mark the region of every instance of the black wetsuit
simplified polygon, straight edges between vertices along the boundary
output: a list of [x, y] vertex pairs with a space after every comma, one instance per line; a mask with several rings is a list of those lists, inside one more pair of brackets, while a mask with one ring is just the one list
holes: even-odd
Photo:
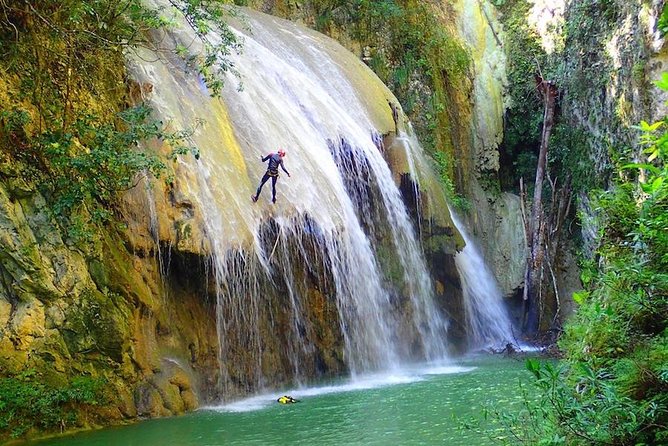
[[286, 174], [290, 175], [288, 171], [285, 168], [283, 162], [282, 157], [276, 153], [271, 153], [262, 159], [262, 162], [269, 160], [268, 168], [266, 172], [263, 177], [254, 197], [254, 201], [258, 199], [262, 189], [264, 185], [270, 177], [272, 180], [272, 202], [276, 203], [276, 190], [275, 186], [279, 175], [278, 168], [281, 167]]

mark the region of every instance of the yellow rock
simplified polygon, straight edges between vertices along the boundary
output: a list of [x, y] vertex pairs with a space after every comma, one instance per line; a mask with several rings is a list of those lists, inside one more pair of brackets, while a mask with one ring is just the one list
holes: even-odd
[[180, 368], [175, 370], [173, 375], [170, 377], [169, 382], [174, 385], [178, 387], [181, 391], [190, 390], [192, 387], [189, 376]]
[[9, 321], [10, 316], [11, 312], [11, 303], [0, 297], [0, 330], [3, 330]]
[[185, 411], [191, 411], [197, 409], [198, 405], [198, 400], [195, 394], [190, 390], [186, 390], [181, 392], [181, 397], [183, 401]]
[[45, 318], [44, 305], [36, 299], [33, 299], [26, 303], [20, 302], [11, 321], [11, 327], [17, 343], [20, 349], [27, 349], [35, 338], [43, 337], [45, 333]]

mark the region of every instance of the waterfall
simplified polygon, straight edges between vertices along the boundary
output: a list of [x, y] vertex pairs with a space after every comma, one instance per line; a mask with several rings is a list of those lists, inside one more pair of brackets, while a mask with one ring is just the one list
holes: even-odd
[[[244, 89], [237, 88], [239, 79], [229, 74], [221, 98], [211, 98], [205, 85], [186, 71], [178, 58], [166, 59], [142, 48], [130, 65], [135, 79], [154, 85], [150, 103], [158, 117], [176, 130], [204, 121], [191, 140], [200, 149], [200, 159], [182, 158], [176, 163], [179, 193], [187, 195], [201, 213], [217, 289], [216, 316], [218, 330], [221, 390], [224, 395], [241, 369], [251, 391], [269, 381], [263, 363], [270, 337], [280, 336], [288, 344], [283, 347], [290, 379], [301, 380], [303, 365], [315, 361], [315, 329], [308, 316], [305, 276], [317, 275], [316, 289], [333, 291], [344, 351], [341, 357], [352, 374], [396, 368], [407, 362], [444, 359], [447, 355], [446, 321], [434, 301], [433, 287], [416, 234], [383, 153], [378, 134], [394, 127], [387, 100], [398, 102], [367, 67], [331, 39], [280, 19], [245, 10], [243, 24], [234, 25], [234, 31], [243, 41], [243, 54], [232, 56]], [[292, 176], [281, 175], [277, 185], [277, 204], [270, 203], [271, 188], [266, 186], [256, 204], [249, 200], [266, 167], [259, 158], [280, 148], [287, 149], [285, 164]], [[194, 35], [184, 24], [170, 31], [162, 41], [190, 48], [195, 53], [200, 50]], [[280, 295], [280, 304], [288, 307], [287, 315], [268, 307], [267, 280]], [[287, 317], [288, 333], [271, 332]], [[417, 145], [411, 158], [424, 157]]]
[[510, 320], [499, 289], [493, 274], [487, 265], [474, 241], [467, 233], [464, 227], [455, 214], [451, 213], [453, 221], [465, 240], [466, 246], [455, 258], [455, 262], [462, 284], [466, 322], [469, 333], [468, 343], [472, 348], [495, 347], [502, 347], [508, 342], [515, 343]]
[[[416, 185], [416, 190], [423, 190], [428, 197], [428, 201], [448, 209], [453, 223], [464, 239], [465, 246], [455, 257], [455, 263], [462, 285], [465, 325], [468, 336], [467, 342], [470, 348], [496, 347], [503, 346], [508, 342], [514, 343], [514, 336], [512, 332], [512, 325], [500, 291], [493, 273], [487, 265], [478, 247], [454, 212], [450, 209], [442, 188], [433, 186], [437, 183], [434, 178], [434, 174], [424, 157], [416, 156], [421, 152], [414, 149], [420, 144], [410, 126], [397, 140], [397, 144], [404, 154], [409, 171]], [[434, 209], [427, 209], [422, 212], [434, 212]]]
[[164, 301], [168, 299], [168, 287], [166, 286], [165, 279], [170, 268], [171, 250], [167, 249], [164, 253], [160, 241], [160, 221], [158, 216], [151, 183], [147, 180], [149, 176], [148, 172], [143, 172], [144, 179], [142, 183], [145, 200], [148, 209], [149, 225], [149, 233], [155, 246], [155, 254], [160, 276], [161, 293]]

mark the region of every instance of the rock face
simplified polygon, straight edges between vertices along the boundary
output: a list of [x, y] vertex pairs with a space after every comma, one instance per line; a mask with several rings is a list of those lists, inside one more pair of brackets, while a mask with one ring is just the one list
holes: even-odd
[[[362, 265], [342, 263], [346, 268], [336, 272], [331, 259], [346, 254], [330, 226], [340, 225], [348, 209], [339, 210], [340, 202], [356, 191], [344, 189], [358, 184], [319, 183], [318, 194], [311, 194], [313, 182], [351, 166], [322, 165], [337, 143], [318, 135], [297, 145], [310, 135], [298, 133], [289, 145], [295, 164], [303, 174], [281, 189], [282, 211], [273, 211], [268, 203], [253, 205], [248, 198], [255, 186], [255, 172], [245, 164], [251, 150], [265, 151], [267, 144], [238, 143], [262, 132], [248, 126], [238, 102], [213, 99], [196, 84], [183, 82], [191, 104], [163, 84], [151, 83], [149, 74], [132, 82], [130, 94], [134, 100], [174, 100], [175, 105], [160, 111], [184, 110], [182, 117], [205, 101], [211, 101], [210, 126], [204, 130], [202, 161], [176, 161], [172, 183], [141, 184], [124, 196], [121, 211], [126, 229], [102, 227], [89, 246], [82, 247], [65, 238], [51, 217], [44, 198], [6, 171], [0, 187], [0, 370], [9, 375], [28, 369], [36, 369], [41, 379], [57, 386], [78, 375], [105, 378], [109, 384], [110, 407], [99, 410], [104, 422], [179, 414], [216, 399], [231, 398], [289, 382], [297, 376], [310, 378], [340, 374], [350, 367], [342, 318], [346, 310], [338, 296], [360, 291], [340, 289], [342, 283], [362, 286], [370, 279], [357, 271]], [[355, 118], [369, 124], [350, 138], [367, 143], [367, 163], [372, 156], [388, 185], [394, 180], [399, 189], [393, 210], [405, 203], [423, 241], [436, 291], [436, 306], [448, 312], [455, 322], [449, 332], [454, 346], [466, 335], [460, 320], [461, 290], [452, 256], [463, 246], [442, 198], [427, 199], [429, 190], [438, 186], [434, 179], [424, 178], [417, 188], [405, 143], [395, 136], [396, 124], [387, 100], [395, 98], [365, 66], [332, 42], [324, 41], [318, 50], [330, 50], [352, 86], [343, 84], [340, 89], [365, 105]], [[377, 224], [371, 243], [378, 252], [379, 286], [399, 325], [395, 341], [406, 345], [405, 357], [423, 358], [427, 348], [418, 344], [423, 326], [413, 324], [419, 318], [411, 304], [413, 281], [398, 258], [390, 222], [374, 223], [361, 202], [354, 203], [367, 230]], [[363, 190], [380, 203], [380, 185], [368, 183]], [[262, 16], [263, 26], [293, 27]], [[335, 274], [360, 275], [358, 282], [343, 281]], [[317, 158], [310, 143], [317, 140], [325, 151]], [[333, 130], [356, 128], [349, 118]], [[171, 148], [163, 144], [150, 148], [168, 154]], [[252, 123], [263, 130], [272, 117]], [[313, 64], [319, 70], [326, 60], [321, 54]], [[404, 235], [402, 248], [412, 241]], [[350, 144], [341, 136], [340, 147]], [[214, 201], [222, 214], [212, 211]], [[235, 129], [232, 114], [238, 113]]]
[[[65, 383], [72, 377], [84, 375], [108, 380], [111, 410], [101, 408], [99, 422], [105, 424], [123, 419], [176, 415], [196, 408], [220, 396], [220, 367], [213, 278], [207, 265], [206, 239], [198, 230], [184, 231], [183, 227], [197, 228], [197, 211], [180, 201], [170, 201], [173, 189], [162, 189], [166, 199], [157, 210], [166, 222], [172, 217], [166, 238], [157, 243], [153, 239], [146, 195], [141, 188], [128, 195], [125, 212], [130, 230], [123, 233], [112, 231], [103, 235], [96, 250], [83, 252], [62, 239], [59, 228], [50, 220], [42, 197], [34, 193], [16, 197], [9, 194], [6, 184], [0, 185], [0, 219], [2, 226], [2, 280], [0, 284], [0, 369], [9, 376], [34, 368], [40, 380], [55, 386]], [[342, 343], [333, 288], [322, 287], [324, 271], [305, 267], [303, 271], [294, 271], [308, 296], [307, 314], [320, 350], [302, 366], [305, 375], [335, 374], [346, 370], [341, 353]], [[266, 327], [280, 325], [279, 332], [290, 333], [290, 314], [285, 305], [286, 289], [275, 289], [280, 282], [260, 279], [259, 287], [265, 290], [266, 298], [262, 319]], [[284, 349], [289, 340], [267, 336], [263, 348], [265, 375], [273, 378], [266, 385], [285, 383], [291, 377]], [[244, 361], [224, 366], [238, 386], [233, 393], [252, 391], [246, 384], [252, 372], [243, 368]], [[96, 422], [94, 413], [88, 422]]]
[[495, 218], [495, 220], [485, 222], [485, 226], [494, 232], [490, 234], [484, 234], [482, 239], [486, 241], [487, 249], [487, 260], [494, 268], [499, 285], [504, 295], [509, 295], [518, 290], [524, 282], [526, 261], [523, 255], [525, 251], [525, 239], [519, 199], [518, 195], [507, 193], [501, 193], [493, 202], [493, 208], [488, 218]]
[[[207, 381], [214, 381], [209, 370], [216, 370], [215, 326], [208, 322], [211, 305], [191, 290], [186, 291], [168, 277], [161, 280], [155, 251], [142, 251], [139, 246], [126, 245], [139, 250], [132, 253], [127, 250], [124, 240], [112, 231], [99, 240], [98, 248], [84, 253], [63, 239], [59, 229], [51, 219], [43, 198], [37, 193], [15, 196], [5, 180], [0, 186], [0, 218], [2, 222], [2, 281], [0, 285], [0, 370], [11, 375], [33, 368], [46, 383], [58, 385], [67, 381], [69, 377], [82, 375], [105, 378], [118, 397], [119, 417], [141, 414], [142, 391], [134, 395], [133, 389], [148, 385], [159, 376], [167, 382], [179, 375], [179, 392], [167, 392], [168, 386], [157, 386], [163, 393], [153, 399], [153, 411], [164, 415], [181, 413], [196, 404], [198, 398], [193, 389], [206, 389]], [[200, 319], [202, 323], [192, 324], [194, 318]], [[173, 363], [165, 363], [173, 354]]]
[[[603, 179], [601, 187], [606, 187], [609, 180], [610, 152], [623, 153], [628, 147], [639, 147], [639, 132], [632, 127], [642, 120], [650, 122], [661, 119], [666, 115], [666, 94], [652, 84], [667, 69], [665, 40], [657, 28], [657, 22], [663, 8], [663, 1], [644, 2], [637, 0], [625, 2], [615, 2], [605, 5], [586, 0], [569, 3], [564, 15], [565, 26], [578, 29], [565, 42], [564, 57], [567, 71], [570, 75], [565, 84], [563, 115], [569, 126], [587, 134], [588, 164], [592, 168], [586, 174]], [[584, 251], [589, 253], [597, 244], [597, 230], [587, 195], [583, 192], [579, 197], [578, 206], [582, 215]], [[629, 158], [637, 158], [637, 154], [629, 154]]]
[[507, 82], [506, 75], [506, 56], [501, 45], [504, 37], [495, 8], [487, 2], [460, 1], [456, 4], [459, 33], [470, 51], [473, 64], [472, 92], [471, 97], [472, 108], [471, 125], [472, 141], [471, 154], [467, 155], [467, 148], [460, 148], [462, 156], [472, 156], [475, 174], [499, 171], [499, 154], [497, 149], [503, 138], [503, 119], [506, 105], [504, 97]]
[[466, 195], [472, 203], [468, 221], [476, 237], [480, 240], [486, 260], [492, 269], [503, 294], [510, 297], [523, 286], [526, 261], [525, 238], [518, 196], [507, 192], [500, 193], [495, 180], [500, 167], [498, 146], [502, 141], [504, 132], [503, 121], [507, 103], [505, 92], [507, 86], [506, 71], [506, 56], [502, 45], [505, 37], [495, 9], [489, 2], [459, 1], [457, 5], [459, 32], [470, 49], [474, 65], [472, 93], [472, 112], [470, 128], [472, 144], [470, 148], [461, 148], [461, 156], [470, 158], [473, 169], [465, 189]]

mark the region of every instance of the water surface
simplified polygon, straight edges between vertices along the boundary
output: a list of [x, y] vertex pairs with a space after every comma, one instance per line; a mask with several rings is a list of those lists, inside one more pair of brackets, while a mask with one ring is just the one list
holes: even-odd
[[462, 423], [472, 416], [481, 416], [482, 408], [490, 405], [511, 410], [520, 404], [518, 381], [531, 381], [523, 361], [501, 358], [474, 358], [451, 366], [429, 367], [324, 384], [310, 388], [289, 390], [290, 394], [302, 402], [290, 405], [279, 405], [274, 399], [287, 391], [258, 396], [222, 407], [206, 408], [185, 416], [147, 421], [133, 425], [85, 433], [30, 444], [42, 446], [100, 446], [104, 445], [153, 446], [181, 445], [185, 446], [278, 445], [291, 444], [324, 446], [329, 445], [494, 445], [494, 438], [507, 435], [498, 425], [488, 424], [484, 431], [462, 429]]

